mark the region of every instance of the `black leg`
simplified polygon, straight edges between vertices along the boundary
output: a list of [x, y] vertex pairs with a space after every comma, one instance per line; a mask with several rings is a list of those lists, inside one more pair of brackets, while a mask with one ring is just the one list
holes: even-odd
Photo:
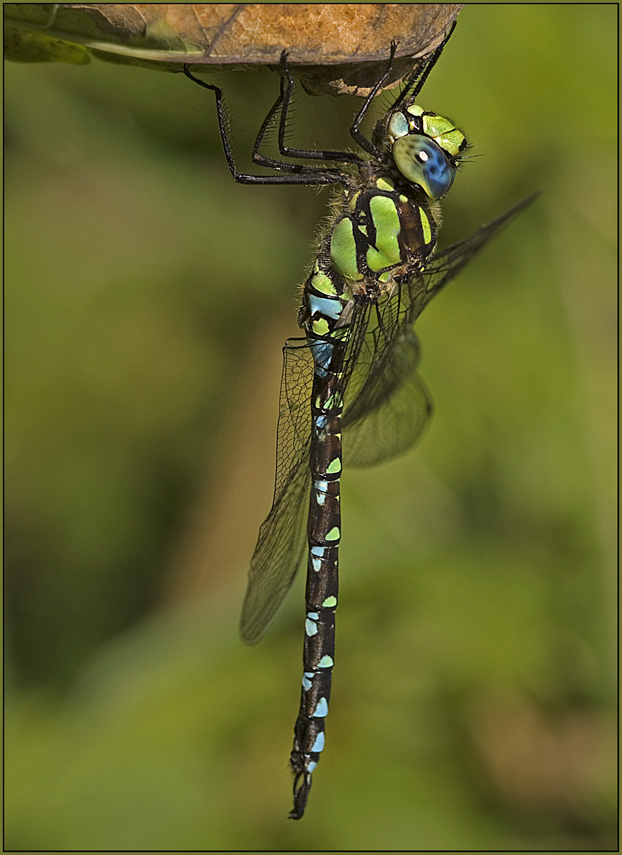
[[396, 49], [396, 42], [392, 41], [391, 44], [390, 56], [387, 69], [366, 98], [350, 129], [350, 134], [358, 145], [374, 157], [379, 157], [383, 154], [374, 144], [363, 135], [359, 128], [360, 124], [373, 100], [380, 90], [388, 78], [392, 67]]
[[[335, 169], [328, 167], [314, 167], [277, 160], [262, 153], [259, 150], [277, 112], [281, 109], [281, 117], [279, 123], [279, 151], [283, 156], [306, 157], [316, 160], [341, 160], [347, 162], [361, 163], [361, 159], [353, 153], [324, 151], [310, 151], [286, 148], [284, 140], [288, 118], [288, 113], [293, 87], [293, 80], [288, 72], [282, 70], [281, 75], [280, 90], [279, 95], [266, 117], [257, 135], [253, 149], [252, 158], [254, 163], [274, 169], [291, 173], [315, 175], [320, 174], [335, 174]], [[285, 66], [284, 51], [282, 60]]]
[[[238, 183], [268, 185], [273, 184], [286, 185], [320, 185], [340, 183], [345, 179], [339, 172], [326, 170], [315, 169], [308, 167], [300, 170], [292, 169], [292, 165], [282, 164], [282, 168], [289, 169], [289, 174], [277, 175], [257, 175], [242, 173], [237, 170], [229, 142], [227, 127], [227, 121], [222, 92], [220, 87], [201, 80], [190, 73], [187, 65], [184, 65], [184, 74], [195, 83], [213, 92], [215, 96], [219, 129], [224, 152], [229, 169], [233, 177]], [[261, 138], [265, 134], [274, 114], [280, 105], [280, 95], [272, 109], [269, 113], [260, 130]]]
[[[293, 148], [286, 146], [285, 139], [287, 127], [288, 113], [294, 86], [294, 81], [287, 63], [287, 52], [283, 51], [281, 57], [282, 70], [281, 75], [281, 88], [283, 96], [283, 107], [280, 120], [278, 140], [280, 153], [285, 156], [318, 160], [326, 160], [359, 164], [363, 161], [359, 156], [351, 152], [330, 150], [312, 150]], [[283, 86], [284, 81], [288, 82], [283, 93]]]
[[433, 68], [439, 58], [452, 35], [456, 26], [455, 19], [452, 26], [440, 45], [436, 49], [431, 57], [422, 68], [420, 64], [411, 75], [404, 88], [396, 98], [390, 110], [396, 109], [403, 102], [406, 97], [416, 97], [419, 93]]

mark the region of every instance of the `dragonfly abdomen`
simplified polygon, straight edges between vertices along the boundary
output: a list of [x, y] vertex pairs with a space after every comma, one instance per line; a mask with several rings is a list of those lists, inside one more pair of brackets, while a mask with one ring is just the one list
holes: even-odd
[[295, 735], [290, 765], [294, 773], [294, 808], [289, 815], [297, 820], [303, 816], [311, 785], [311, 777], [324, 746], [325, 719], [330, 698], [335, 642], [335, 615], [338, 593], [338, 551], [341, 533], [340, 480], [342, 465], [341, 431], [343, 359], [348, 342], [349, 330], [347, 326], [338, 326], [347, 299], [338, 296], [329, 271], [322, 272], [317, 263], [305, 287], [303, 311], [303, 323], [314, 360], [314, 371], [311, 404], [311, 439], [309, 455], [311, 486], [307, 529], [309, 549], [307, 567], [306, 612], [302, 687], [299, 712], [294, 729]]
[[388, 179], [378, 179], [374, 187], [358, 191], [344, 202], [345, 213], [338, 217], [322, 244], [313, 269], [305, 285], [300, 320], [313, 356], [313, 381], [311, 399], [311, 436], [309, 459], [311, 487], [307, 530], [309, 547], [307, 569], [306, 614], [302, 688], [290, 765], [294, 773], [294, 808], [289, 816], [297, 820], [303, 815], [311, 786], [312, 775], [324, 747], [325, 721], [330, 697], [335, 641], [335, 615], [338, 591], [338, 550], [341, 533], [340, 480], [342, 467], [341, 420], [345, 387], [347, 383], [345, 362], [351, 335], [351, 323], [354, 303], [375, 302], [381, 293], [395, 288], [392, 272], [416, 258], [422, 259], [432, 247], [437, 229], [428, 207], [399, 193]]

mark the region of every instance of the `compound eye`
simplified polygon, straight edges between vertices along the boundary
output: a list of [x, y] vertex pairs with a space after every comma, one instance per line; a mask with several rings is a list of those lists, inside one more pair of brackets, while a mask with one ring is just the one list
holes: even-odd
[[451, 186], [455, 177], [456, 169], [449, 161], [442, 149], [436, 143], [426, 136], [418, 134], [412, 134], [398, 138], [394, 143], [392, 149], [393, 158], [397, 167], [407, 180], [422, 187], [430, 199], [437, 200], [447, 193]]

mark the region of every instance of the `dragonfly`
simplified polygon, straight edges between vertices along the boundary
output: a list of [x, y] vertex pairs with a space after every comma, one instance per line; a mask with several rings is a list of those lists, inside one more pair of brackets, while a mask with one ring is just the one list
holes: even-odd
[[[323, 749], [335, 654], [335, 623], [341, 531], [340, 485], [343, 465], [370, 466], [407, 451], [421, 435], [432, 409], [430, 396], [417, 370], [421, 351], [413, 326], [421, 312], [499, 230], [535, 199], [534, 193], [460, 242], [438, 250], [439, 200], [449, 192], [467, 149], [467, 137], [451, 120], [419, 106], [418, 95], [453, 32], [453, 27], [430, 57], [419, 62], [368, 138], [360, 127], [373, 101], [389, 77], [397, 47], [392, 42], [387, 67], [361, 105], [349, 131], [359, 152], [293, 148], [287, 145], [288, 116], [294, 85], [285, 50], [281, 57], [280, 93], [261, 125], [252, 151], [252, 162], [274, 170], [271, 174], [242, 173], [237, 169], [228, 137], [228, 117], [221, 88], [193, 76], [186, 65], [185, 75], [215, 95], [218, 124], [227, 165], [235, 181], [246, 184], [336, 185], [332, 215], [304, 285], [298, 322], [305, 336], [285, 341], [278, 422], [276, 475], [272, 506], [260, 529], [250, 568], [240, 627], [242, 639], [249, 645], [259, 641], [283, 601], [306, 554], [306, 606], [302, 687], [290, 759], [294, 804], [289, 816], [297, 821], [304, 815], [315, 769]], [[261, 151], [266, 136], [277, 123], [280, 160]]]

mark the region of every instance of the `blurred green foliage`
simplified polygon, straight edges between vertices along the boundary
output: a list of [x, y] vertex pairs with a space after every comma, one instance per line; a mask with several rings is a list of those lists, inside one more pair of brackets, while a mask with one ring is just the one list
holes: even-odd
[[[612, 5], [469, 6], [422, 96], [423, 105], [453, 117], [481, 157], [466, 164], [444, 206], [443, 243], [459, 239], [537, 187], [544, 193], [439, 299], [417, 324], [423, 343], [422, 372], [437, 405], [431, 428], [416, 451], [377, 470], [346, 472], [337, 665], [327, 744], [304, 821], [289, 823], [290, 784], [286, 767], [298, 699], [303, 605], [301, 579], [260, 648], [244, 648], [237, 639], [237, 617], [257, 528], [269, 508], [282, 341], [295, 331], [298, 291], [326, 205], [327, 191], [235, 186], [223, 161], [211, 99], [182, 77], [111, 66], [6, 65], [6, 558], [9, 683], [6, 748], [8, 849], [506, 849], [515, 850], [614, 849], [615, 347], [616, 6]], [[278, 84], [274, 73], [218, 75], [228, 96], [238, 153], [243, 160]], [[357, 101], [299, 95], [293, 144], [343, 146]]]

